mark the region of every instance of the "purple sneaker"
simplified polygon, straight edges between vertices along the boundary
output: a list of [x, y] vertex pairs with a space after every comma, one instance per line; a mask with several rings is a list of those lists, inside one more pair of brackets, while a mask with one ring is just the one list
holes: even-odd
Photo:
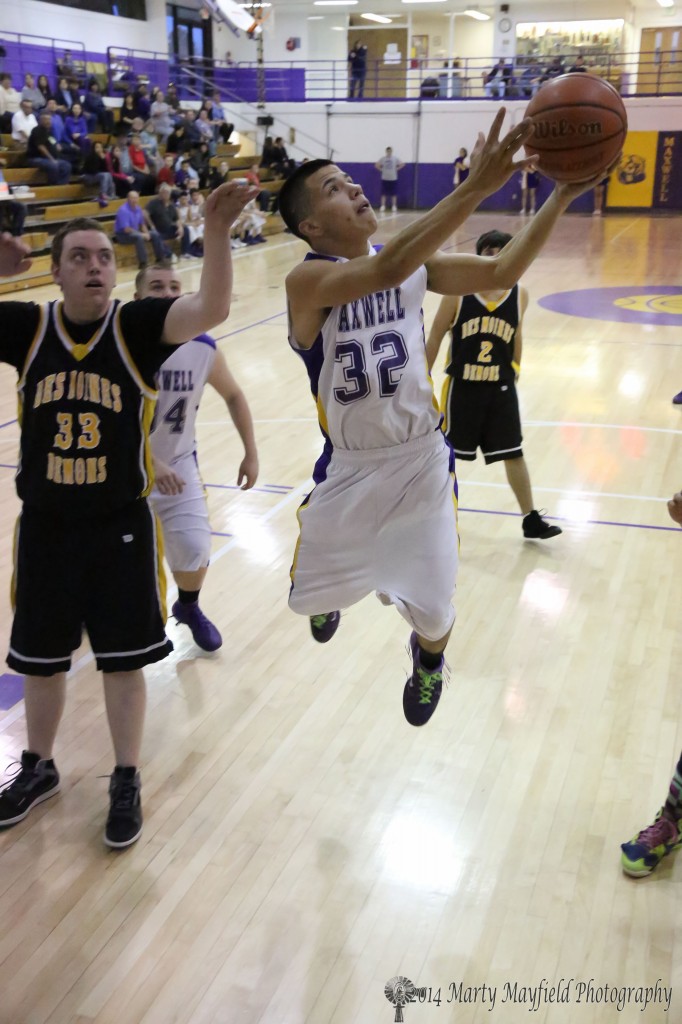
[[196, 645], [205, 651], [212, 652], [220, 648], [223, 642], [220, 633], [213, 623], [204, 615], [199, 606], [198, 602], [183, 604], [178, 600], [173, 604], [171, 612], [178, 623], [187, 625], [189, 627]]
[[444, 659], [442, 655], [437, 669], [426, 669], [421, 664], [416, 633], [412, 632], [410, 639], [410, 646], [413, 662], [413, 671], [405, 685], [403, 697], [403, 707], [406, 720], [413, 726], [421, 726], [427, 723], [435, 711], [442, 692]]
[[310, 625], [313, 638], [320, 643], [327, 643], [333, 636], [337, 630], [340, 622], [340, 611], [335, 611], [330, 613], [315, 615], [310, 617]]

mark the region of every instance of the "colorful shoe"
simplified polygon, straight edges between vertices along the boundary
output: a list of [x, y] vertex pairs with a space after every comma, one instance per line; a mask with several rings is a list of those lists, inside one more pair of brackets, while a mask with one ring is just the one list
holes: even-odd
[[678, 820], [677, 826], [668, 818], [664, 816], [662, 808], [657, 814], [654, 823], [634, 836], [630, 842], [622, 844], [621, 866], [625, 873], [633, 877], [643, 877], [651, 873], [663, 858], [682, 846], [682, 818]]
[[676, 405], [682, 405], [682, 391], [673, 396], [672, 403]]
[[194, 640], [198, 647], [207, 652], [212, 652], [220, 648], [223, 642], [221, 634], [212, 622], [204, 615], [199, 606], [198, 602], [183, 604], [178, 600], [173, 604], [171, 612], [178, 623], [187, 625], [190, 629]]
[[310, 617], [310, 627], [313, 638], [319, 643], [327, 643], [334, 635], [338, 628], [340, 621], [340, 611], [335, 611], [330, 613], [317, 615]]
[[60, 777], [52, 759], [40, 759], [38, 755], [29, 751], [23, 751], [20, 765], [14, 778], [0, 793], [0, 827], [9, 827], [23, 820], [34, 806], [57, 794], [60, 789]]
[[410, 639], [410, 645], [413, 662], [413, 672], [406, 682], [403, 695], [403, 707], [406, 720], [413, 726], [421, 726], [427, 723], [435, 711], [442, 693], [444, 660], [442, 655], [438, 669], [425, 669], [421, 664], [416, 633], [412, 632]]
[[545, 519], [541, 515], [537, 510], [533, 510], [523, 518], [522, 524], [524, 537], [528, 539], [539, 539], [546, 540], [561, 534], [563, 530], [558, 526], [550, 523]]
[[143, 821], [140, 796], [141, 786], [140, 776], [135, 767], [126, 767], [116, 766], [110, 778], [109, 792], [110, 800], [110, 809], [106, 825], [104, 841], [108, 847], [116, 849], [124, 848], [134, 843], [141, 835]]

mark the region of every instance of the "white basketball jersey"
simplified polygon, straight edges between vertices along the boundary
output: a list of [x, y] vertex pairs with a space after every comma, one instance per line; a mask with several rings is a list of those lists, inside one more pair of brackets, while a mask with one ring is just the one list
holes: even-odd
[[[422, 266], [400, 286], [367, 295], [356, 301], [332, 308], [314, 344], [308, 349], [299, 348], [290, 324], [289, 342], [306, 364], [322, 430], [336, 449], [363, 450], [398, 445], [438, 429], [441, 418], [426, 360], [422, 305], [427, 283], [426, 269]], [[309, 253], [305, 259], [342, 259]]]
[[195, 430], [196, 416], [203, 391], [215, 359], [216, 351], [215, 341], [208, 335], [203, 334], [188, 342], [178, 346], [163, 364], [158, 374], [158, 397], [150, 439], [153, 455], [169, 465], [196, 449]]

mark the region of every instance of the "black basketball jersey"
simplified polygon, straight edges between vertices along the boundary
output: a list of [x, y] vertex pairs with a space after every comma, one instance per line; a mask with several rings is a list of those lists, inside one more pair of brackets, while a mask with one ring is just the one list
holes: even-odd
[[446, 373], [457, 380], [464, 381], [492, 383], [513, 383], [515, 376], [512, 366], [515, 334], [519, 324], [519, 288], [517, 284], [498, 301], [488, 303], [479, 295], [470, 294], [462, 297], [451, 330], [451, 343]]
[[[38, 324], [23, 364], [19, 367], [18, 395], [21, 430], [20, 464], [16, 478], [17, 492], [24, 503], [45, 512], [69, 516], [88, 516], [118, 509], [148, 493], [153, 482], [148, 437], [156, 395], [150, 366], [141, 371], [131, 355], [121, 327], [121, 304], [112, 301], [104, 319], [87, 327], [84, 344], [75, 342], [65, 322], [61, 301], [38, 307]], [[159, 337], [149, 337], [150, 358], [160, 364], [169, 351], [161, 342]]]

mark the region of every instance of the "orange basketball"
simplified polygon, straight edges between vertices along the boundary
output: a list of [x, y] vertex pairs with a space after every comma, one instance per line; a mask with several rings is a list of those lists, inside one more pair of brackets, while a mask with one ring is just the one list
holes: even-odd
[[603, 79], [587, 72], [574, 72], [556, 77], [543, 84], [528, 105], [524, 116], [533, 119], [534, 133], [526, 147], [526, 152], [540, 154], [536, 165], [543, 174], [557, 181], [570, 182], [585, 181], [606, 170], [621, 152], [627, 132], [627, 114], [620, 96], [616, 90]]

